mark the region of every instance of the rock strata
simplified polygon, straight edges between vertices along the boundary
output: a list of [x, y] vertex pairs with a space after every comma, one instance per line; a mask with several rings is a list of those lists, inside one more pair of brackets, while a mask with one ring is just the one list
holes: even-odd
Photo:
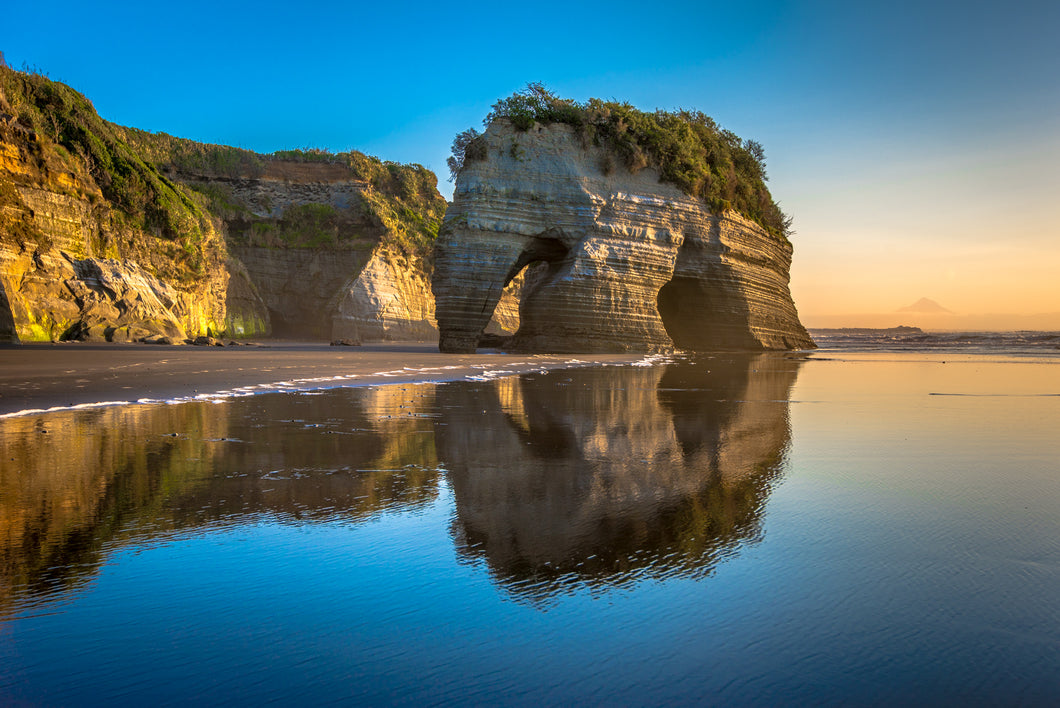
[[43, 341], [65, 339], [194, 339], [199, 336], [381, 339], [432, 339], [437, 336], [430, 282], [430, 252], [445, 206], [434, 175], [423, 167], [386, 162], [357, 152], [291, 151], [270, 156], [125, 128], [100, 119], [87, 99], [64, 85], [0, 66], [0, 341]]
[[[71, 179], [68, 187], [59, 186], [52, 175], [38, 173], [29, 181], [2, 183], [11, 173], [0, 168], [0, 185], [8, 188], [7, 215], [16, 214], [16, 224], [31, 233], [32, 239], [12, 238], [12, 218], [0, 226], [0, 341], [54, 341], [66, 339], [121, 342], [168, 336], [180, 342], [188, 336], [218, 334], [225, 328], [224, 300], [229, 276], [223, 268], [213, 267], [194, 283], [161, 277], [168, 242], [118, 225], [106, 205], [100, 205], [89, 183]], [[157, 243], [158, 253], [144, 253]]]
[[479, 139], [480, 154], [466, 160], [457, 177], [454, 197], [437, 244], [433, 282], [442, 351], [472, 352], [497, 306], [504, 288], [528, 266], [519, 309], [519, 330], [508, 346], [516, 350], [582, 352], [809, 348], [814, 344], [799, 320], [788, 286], [792, 249], [789, 242], [734, 212], [712, 213], [705, 203], [661, 182], [651, 169], [632, 171], [620, 165], [604, 148], [584, 143], [569, 125], [536, 123], [529, 131], [517, 131], [507, 120], [497, 119]]
[[225, 329], [225, 300], [228, 281], [223, 236], [185, 188], [161, 178], [156, 169], [139, 159], [122, 140], [120, 128], [101, 120], [84, 97], [56, 82], [0, 67], [0, 341], [43, 341], [65, 339], [121, 341], [166, 337], [177, 339], [219, 333]]

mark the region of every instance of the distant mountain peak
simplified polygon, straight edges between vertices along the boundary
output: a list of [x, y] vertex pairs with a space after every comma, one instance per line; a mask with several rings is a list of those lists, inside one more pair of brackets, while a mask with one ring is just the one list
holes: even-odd
[[897, 312], [924, 313], [942, 313], [953, 314], [953, 312], [931, 299], [923, 297], [911, 305], [899, 309]]

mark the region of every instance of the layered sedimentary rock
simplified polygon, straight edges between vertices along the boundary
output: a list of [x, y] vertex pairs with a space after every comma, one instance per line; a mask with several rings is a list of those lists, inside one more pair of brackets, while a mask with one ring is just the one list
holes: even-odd
[[332, 333], [334, 337], [367, 340], [433, 340], [438, 336], [434, 315], [434, 301], [430, 291], [430, 283], [423, 267], [391, 249], [378, 249], [356, 277], [344, 285], [332, 313]]
[[228, 282], [222, 238], [208, 222], [201, 226], [196, 266], [187, 265], [187, 253], [181, 245], [135, 225], [104, 196], [95, 180], [74, 157], [62, 151], [9, 116], [0, 116], [0, 262], [0, 341], [44, 341], [66, 339], [122, 341], [163, 336], [178, 340], [197, 335], [218, 334], [226, 328], [225, 298]]
[[445, 206], [434, 175], [420, 166], [386, 162], [355, 152], [334, 155], [321, 151], [296, 151], [268, 156], [125, 128], [103, 121], [84, 97], [64, 85], [0, 66], [0, 341], [43, 341], [75, 338], [118, 340], [165, 337], [175, 342], [205, 334], [249, 337], [275, 335], [300, 338], [423, 339], [436, 337], [433, 297], [430, 291], [430, 252]]
[[[418, 253], [408, 254], [388, 244], [388, 227], [379, 220], [368, 203], [373, 197], [373, 185], [347, 165], [335, 162], [299, 162], [288, 160], [272, 160], [248, 174], [226, 176], [176, 169], [173, 177], [203, 192], [219, 196], [228, 209], [223, 215], [230, 251], [245, 272], [247, 281], [266, 309], [269, 328], [274, 336], [319, 339], [349, 338], [361, 340], [426, 339], [437, 337], [426, 265]], [[432, 186], [433, 196], [442, 201]]]
[[[378, 189], [341, 164], [270, 161], [261, 175], [230, 178], [181, 173], [178, 179], [207, 190], [223, 189], [227, 199], [243, 208], [225, 218], [232, 252], [246, 269], [247, 276], [266, 307], [273, 333], [277, 336], [360, 340], [436, 340], [438, 335], [430, 277], [432, 267], [423, 253], [393, 244], [387, 229], [396, 228], [381, 221], [371, 206], [381, 198]], [[297, 209], [328, 208], [328, 243], [312, 246], [284, 242], [284, 230], [298, 230]], [[511, 335], [518, 327], [518, 296], [521, 279], [509, 285], [489, 326], [491, 333]], [[431, 183], [430, 190], [439, 219], [441, 198]]]
[[788, 349], [814, 346], [798, 318], [788, 287], [791, 243], [732, 211], [712, 214], [704, 203], [659, 180], [650, 168], [633, 172], [620, 165], [606, 149], [583, 142], [567, 124], [536, 125], [520, 132], [504, 119], [493, 121], [478, 143], [478, 153], [465, 159], [437, 246], [433, 282], [442, 351], [463, 352], [474, 350], [506, 285], [529, 265], [538, 264], [522, 289], [519, 329], [509, 347], [529, 351], [640, 351], [736, 349]]

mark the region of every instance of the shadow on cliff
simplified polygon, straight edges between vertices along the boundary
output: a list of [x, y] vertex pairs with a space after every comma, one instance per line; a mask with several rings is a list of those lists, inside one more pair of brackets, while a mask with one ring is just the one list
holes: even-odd
[[14, 321], [13, 312], [7, 292], [7, 288], [2, 279], [0, 279], [0, 344], [7, 343], [18, 343], [19, 341]]
[[713, 278], [707, 283], [700, 277], [675, 277], [660, 289], [657, 301], [658, 311], [666, 331], [678, 349], [692, 351], [731, 350], [759, 350], [763, 348], [750, 329], [750, 306], [736, 287], [721, 287], [719, 283], [736, 283], [736, 275], [730, 266], [719, 265], [714, 268]]

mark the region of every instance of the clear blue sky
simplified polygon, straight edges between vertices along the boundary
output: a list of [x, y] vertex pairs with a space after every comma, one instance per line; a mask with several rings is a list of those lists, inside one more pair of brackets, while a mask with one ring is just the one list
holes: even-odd
[[0, 24], [0, 50], [14, 69], [29, 64], [87, 94], [103, 117], [124, 125], [265, 152], [296, 147], [354, 148], [387, 159], [425, 164], [439, 175], [442, 193], [450, 194], [445, 162], [453, 135], [469, 126], [478, 127], [493, 102], [536, 80], [571, 99], [616, 98], [646, 109], [697, 108], [739, 135], [764, 143], [774, 195], [796, 219], [793, 291], [803, 314], [891, 311], [927, 295], [962, 313], [1060, 311], [1060, 231], [1055, 224], [1060, 178], [1060, 3], [1055, 0], [882, 2], [426, 3], [91, 3], [58, 1], [7, 3]]

